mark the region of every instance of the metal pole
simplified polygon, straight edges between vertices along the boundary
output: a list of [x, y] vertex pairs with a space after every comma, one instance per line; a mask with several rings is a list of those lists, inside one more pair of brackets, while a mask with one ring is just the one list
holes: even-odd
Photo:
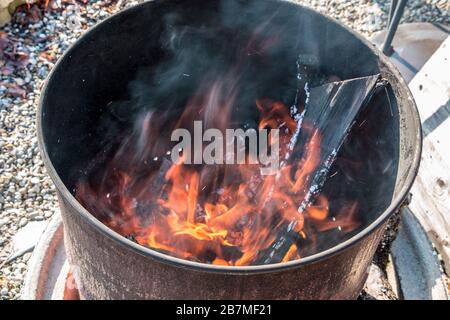
[[391, 47], [392, 41], [397, 30], [399, 23], [404, 11], [405, 7], [407, 3], [407, 0], [400, 0], [397, 6], [396, 5], [395, 11], [388, 27], [386, 38], [382, 48], [382, 50], [385, 55], [389, 55], [392, 54], [392, 49]]
[[391, 3], [389, 14], [387, 26], [388, 29], [391, 24], [392, 19], [396, 8], [397, 8], [398, 0], [392, 0]]

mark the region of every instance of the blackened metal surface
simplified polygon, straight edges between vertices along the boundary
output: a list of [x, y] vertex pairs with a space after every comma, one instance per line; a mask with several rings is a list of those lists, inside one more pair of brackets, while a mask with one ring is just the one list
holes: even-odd
[[[140, 66], [155, 64], [161, 58], [156, 39], [160, 33], [161, 26], [158, 22], [163, 13], [175, 11], [190, 19], [196, 10], [214, 16], [215, 7], [221, 3], [242, 4], [247, 2], [232, 0], [222, 1], [216, 0], [184, 1], [150, 1], [125, 11], [105, 21], [86, 34], [59, 62], [52, 72], [44, 90], [38, 115], [39, 141], [46, 167], [57, 187], [65, 229], [67, 251], [82, 297], [92, 299], [134, 298], [214, 298], [351, 299], [356, 298], [364, 283], [373, 254], [383, 231], [386, 219], [397, 209], [409, 190], [417, 172], [421, 149], [420, 121], [411, 95], [396, 69], [367, 42], [335, 21], [303, 7], [280, 1], [249, 1], [259, 10], [258, 14], [277, 12], [290, 30], [284, 40], [306, 57], [316, 54], [316, 61], [327, 75], [335, 75], [342, 79], [354, 78], [380, 73], [393, 87], [387, 98], [390, 104], [383, 103], [384, 109], [370, 110], [378, 120], [373, 124], [390, 139], [383, 147], [399, 155], [395, 170], [374, 178], [372, 185], [365, 187], [371, 196], [367, 198], [367, 227], [333, 248], [326, 248], [299, 261], [264, 266], [236, 267], [213, 266], [177, 259], [140, 246], [114, 233], [91, 215], [76, 201], [71, 192], [77, 175], [85, 174], [86, 165], [100, 146], [96, 144], [96, 126], [107, 104], [123, 95], [128, 83], [132, 80]], [[388, 192], [382, 192], [385, 180], [394, 180]], [[386, 204], [378, 208], [376, 199], [383, 196]], [[347, 146], [346, 152], [352, 153], [352, 144]]]

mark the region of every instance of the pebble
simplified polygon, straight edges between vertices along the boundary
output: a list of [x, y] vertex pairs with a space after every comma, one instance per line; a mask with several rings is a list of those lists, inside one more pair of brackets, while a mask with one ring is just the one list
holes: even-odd
[[22, 227], [23, 227], [28, 223], [28, 219], [26, 218], [21, 218], [19, 222], [19, 226]]
[[18, 263], [16, 267], [18, 268], [16, 269], [22, 271], [27, 269], [27, 265], [25, 263], [21, 262], [19, 263]]
[[39, 184], [40, 183], [40, 179], [36, 177], [34, 177], [30, 179], [30, 182], [33, 184]]
[[9, 222], [9, 220], [6, 216], [5, 218], [0, 219], [0, 227], [4, 226], [5, 225]]
[[52, 217], [53, 213], [53, 211], [46, 211], [44, 215], [45, 218], [49, 218]]

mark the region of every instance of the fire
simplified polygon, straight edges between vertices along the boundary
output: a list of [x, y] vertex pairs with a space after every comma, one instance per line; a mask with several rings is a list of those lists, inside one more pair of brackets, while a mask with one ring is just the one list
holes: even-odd
[[[277, 175], [261, 175], [259, 166], [246, 164], [229, 167], [222, 166], [212, 169], [207, 166], [199, 169], [182, 163], [171, 164], [166, 171], [161, 164], [159, 171], [148, 175], [144, 181], [132, 174], [145, 168], [136, 169], [130, 160], [130, 152], [118, 153], [104, 172], [104, 182], [99, 186], [89, 182], [79, 183], [76, 196], [92, 213], [107, 212], [101, 218], [107, 225], [122, 235], [131, 236], [140, 244], [171, 255], [185, 259], [221, 265], [235, 266], [250, 265], [262, 250], [271, 245], [284, 223], [295, 221], [295, 232], [307, 239], [304, 229], [305, 220], [312, 220], [321, 232], [344, 224], [347, 231], [356, 227], [353, 217], [344, 214], [344, 219], [327, 222], [329, 207], [327, 198], [322, 194], [302, 213], [297, 208], [306, 195], [305, 184], [310, 174], [318, 165], [321, 150], [320, 133], [304, 124], [304, 130], [310, 130], [311, 134], [302, 158], [294, 164], [281, 166]], [[281, 128], [281, 141], [290, 141], [298, 123], [290, 116], [288, 107], [278, 101], [256, 101], [256, 107], [260, 114], [259, 127]], [[293, 243], [283, 258], [283, 262], [300, 258], [298, 243]], [[185, 121], [193, 120], [187, 115], [194, 114], [191, 106], [182, 116], [177, 126], [188, 125]], [[142, 125], [143, 133], [153, 119], [150, 115]], [[157, 196], [149, 189], [161, 181]], [[279, 157], [285, 158], [290, 149], [284, 147]], [[115, 166], [120, 163], [130, 163], [129, 167], [120, 165], [121, 171]], [[162, 174], [164, 178], [159, 182], [157, 177]], [[350, 211], [355, 212], [356, 208], [352, 207]], [[152, 135], [144, 139], [153, 139]]]
[[[183, 153], [178, 163], [170, 163], [167, 156], [170, 152], [170, 143], [164, 143], [163, 125], [172, 124], [172, 129], [183, 128], [191, 130], [194, 122], [201, 119], [207, 128], [217, 128], [223, 131], [231, 124], [235, 100], [239, 93], [237, 82], [239, 70], [231, 70], [223, 79], [200, 85], [199, 89], [187, 103], [182, 114], [166, 121], [163, 114], [153, 111], [141, 116], [137, 132], [121, 138], [119, 146], [99, 171], [91, 173], [88, 179], [80, 180], [76, 189], [76, 198], [93, 214], [112, 229], [144, 246], [182, 259], [225, 266], [242, 266], [255, 264], [264, 250], [269, 249], [279, 236], [284, 234], [287, 225], [298, 237], [298, 241], [291, 242], [279, 263], [301, 258], [302, 241], [313, 236], [312, 232], [320, 232], [336, 228], [349, 232], [359, 226], [354, 217], [358, 209], [356, 205], [346, 208], [331, 219], [329, 202], [325, 195], [319, 193], [303, 210], [298, 209], [308, 195], [312, 173], [320, 165], [321, 153], [321, 133], [310, 123], [303, 122], [298, 118], [305, 106], [299, 106], [294, 113], [282, 102], [265, 98], [256, 100], [254, 110], [259, 116], [257, 128], [279, 129], [280, 153], [280, 165], [275, 175], [261, 175], [261, 166], [257, 164], [247, 164], [190, 165], [183, 163]], [[308, 137], [299, 158], [291, 159], [293, 151], [292, 142], [300, 128]], [[268, 136], [271, 149], [273, 137]]]

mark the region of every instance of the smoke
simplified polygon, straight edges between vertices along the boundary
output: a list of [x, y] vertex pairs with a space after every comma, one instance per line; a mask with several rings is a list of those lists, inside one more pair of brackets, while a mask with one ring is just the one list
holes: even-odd
[[[228, 129], [259, 130], [260, 114], [255, 102], [262, 99], [293, 108], [293, 116], [299, 116], [304, 107], [311, 86], [351, 75], [353, 71], [342, 66], [327, 68], [326, 64], [333, 64], [329, 53], [340, 54], [340, 37], [333, 37], [333, 28], [317, 34], [315, 17], [305, 14], [298, 14], [286, 5], [275, 6], [273, 1], [213, 1], [199, 0], [190, 8], [168, 10], [158, 18], [159, 30], [154, 46], [158, 48], [154, 63], [141, 66], [128, 84], [127, 93], [120, 99], [108, 104], [99, 124], [98, 134], [102, 150], [90, 175], [91, 180], [101, 177], [90, 186], [100, 193], [110, 194], [109, 190], [124, 194], [139, 194], [125, 205], [132, 208], [149, 206], [159, 195], [165, 180], [164, 174], [159, 174], [154, 184], [148, 188], [143, 181], [159, 170], [164, 173], [174, 145], [170, 138], [173, 131], [180, 127], [192, 133], [194, 121], [202, 121], [203, 130], [217, 129], [224, 133]], [[330, 184], [326, 191], [327, 195], [331, 194], [330, 203], [337, 213], [342, 208], [349, 208], [354, 201], [340, 201], [349, 197], [339, 186], [360, 182], [364, 169], [346, 168], [346, 159], [340, 159], [330, 172], [339, 171], [340, 182]], [[220, 190], [222, 184], [234, 180], [237, 174], [219, 165], [203, 170], [193, 167], [201, 173], [194, 185], [207, 186], [201, 191]], [[121, 203], [109, 211], [97, 204], [91, 207], [108, 221], [115, 219], [117, 224], [126, 220], [119, 207]], [[346, 144], [345, 148], [355, 159], [364, 152], [363, 148]], [[311, 253], [321, 244], [305, 244], [303, 255]], [[360, 187], [353, 197], [360, 199], [367, 195], [367, 189]], [[126, 175], [115, 176], [109, 181], [105, 173], [126, 172]], [[147, 203], [135, 203], [136, 199], [148, 193]], [[340, 240], [344, 237], [343, 233], [334, 231], [335, 237]], [[127, 188], [114, 190], [115, 182]], [[323, 240], [325, 248], [330, 245], [330, 240]], [[95, 196], [83, 202], [95, 202]], [[313, 225], [308, 232], [317, 233]], [[376, 168], [371, 168], [371, 174], [376, 174]], [[135, 180], [129, 185], [130, 176]], [[274, 163], [268, 157], [266, 163]], [[346, 71], [337, 72], [339, 68]]]

